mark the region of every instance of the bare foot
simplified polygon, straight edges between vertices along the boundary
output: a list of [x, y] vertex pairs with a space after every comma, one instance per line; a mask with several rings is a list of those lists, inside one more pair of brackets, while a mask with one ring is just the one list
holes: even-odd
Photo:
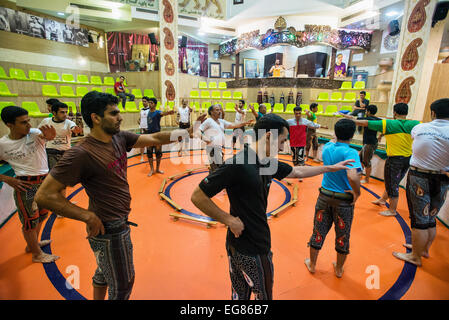
[[[51, 243], [53, 241], [51, 240], [42, 240], [44, 241], [40, 241], [39, 244], [40, 247], [43, 247]], [[30, 253], [31, 251], [27, 245], [26, 250], [25, 248], [26, 253]]]
[[153, 171], [150, 171], [148, 175], [146, 176], [151, 177], [153, 175]]
[[341, 278], [344, 271], [344, 269], [342, 266], [341, 270], [337, 270], [337, 267], [336, 262], [331, 263], [333, 264], [335, 274], [337, 278]]
[[380, 198], [381, 199], [378, 199], [374, 201], [370, 202], [372, 203], [376, 205], [377, 205], [381, 206], [386, 204], [386, 201]]
[[48, 254], [42, 252], [39, 256], [33, 256], [32, 261], [38, 263], [50, 263], [55, 261], [60, 258], [59, 257], [59, 256], [52, 255]]
[[165, 173], [161, 170], [156, 170], [156, 173], [162, 174]]
[[389, 210], [386, 210], [378, 213], [381, 215], [384, 216], [396, 216], [396, 212], [393, 212]]
[[368, 184], [369, 182], [369, 180], [364, 179], [360, 181], [362, 184]]
[[313, 273], [311, 274], [315, 273], [315, 267], [313, 267], [311, 266], [311, 262], [309, 258], [306, 258], [304, 261], [305, 264], [310, 273]]
[[410, 253], [405, 253], [393, 252], [392, 255], [398, 259], [405, 261], [420, 267], [422, 265], [421, 263], [421, 259], [416, 257]]
[[299, 182], [303, 182], [303, 178], [302, 180], [300, 177]]
[[[412, 244], [403, 244], [404, 247], [408, 249], [412, 250]], [[428, 252], [424, 252], [422, 255], [422, 257], [427, 258], [431, 257], [430, 256]]]
[[57, 218], [64, 218], [64, 216], [58, 215], [57, 214]]

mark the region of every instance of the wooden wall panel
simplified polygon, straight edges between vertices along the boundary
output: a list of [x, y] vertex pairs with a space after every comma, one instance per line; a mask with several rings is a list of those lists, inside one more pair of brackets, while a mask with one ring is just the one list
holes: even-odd
[[[449, 98], [449, 64], [444, 64], [438, 63], [434, 65], [432, 76], [430, 88], [427, 95], [426, 106], [424, 113], [423, 121], [427, 122], [431, 121], [431, 114], [430, 107], [431, 103], [438, 99], [445, 98]], [[416, 120], [421, 120], [420, 118]]]

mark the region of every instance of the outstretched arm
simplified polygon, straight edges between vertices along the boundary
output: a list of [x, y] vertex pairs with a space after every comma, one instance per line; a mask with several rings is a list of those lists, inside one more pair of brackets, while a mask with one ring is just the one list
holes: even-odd
[[44, 125], [40, 127], [39, 128], [39, 129], [42, 133], [38, 136], [42, 139], [49, 141], [54, 139], [56, 135], [56, 130], [53, 126], [49, 125]]
[[340, 170], [344, 170], [351, 169], [345, 166], [356, 161], [352, 160], [343, 161], [334, 165], [324, 166], [300, 166], [294, 167], [291, 173], [286, 178], [306, 178], [316, 176], [324, 173], [331, 172], [335, 172]]

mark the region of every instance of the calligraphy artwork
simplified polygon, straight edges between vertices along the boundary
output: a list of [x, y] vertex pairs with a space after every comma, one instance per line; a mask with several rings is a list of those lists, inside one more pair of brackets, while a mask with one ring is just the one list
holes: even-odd
[[412, 12], [408, 21], [408, 23], [407, 27], [409, 32], [412, 33], [419, 32], [417, 31], [421, 30], [425, 23], [427, 18], [425, 7], [426, 6], [430, 3], [430, 0], [420, 0], [416, 5]]
[[175, 71], [175, 66], [173, 62], [173, 60], [171, 56], [167, 54], [165, 54], [164, 58], [166, 62], [165, 65], [165, 71], [168, 76], [173, 76]]
[[171, 30], [166, 27], [163, 29], [164, 35], [165, 33], [164, 42], [165, 47], [167, 50], [171, 50], [173, 49], [175, 44], [173, 35], [171, 31]]
[[409, 71], [413, 69], [414, 69], [417, 64], [419, 59], [418, 48], [420, 46], [423, 44], [423, 40], [421, 38], [417, 38], [410, 43], [404, 53], [402, 57], [401, 64], [402, 69], [405, 71]]
[[166, 87], [167, 87], [165, 92], [167, 100], [172, 101], [174, 101], [176, 96], [175, 91], [175, 90], [174, 86], [170, 80], [166, 80], [165, 83]]
[[171, 3], [167, 0], [163, 0], [164, 9], [163, 14], [164, 19], [166, 22], [167, 23], [172, 23], [174, 19], [174, 15], [173, 10]]
[[411, 76], [403, 80], [396, 93], [395, 99], [395, 103], [409, 103], [411, 99], [412, 94], [411, 87], [415, 82], [415, 78]]

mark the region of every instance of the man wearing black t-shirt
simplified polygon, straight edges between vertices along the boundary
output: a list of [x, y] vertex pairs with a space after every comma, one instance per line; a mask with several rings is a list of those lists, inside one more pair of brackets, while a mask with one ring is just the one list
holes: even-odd
[[[269, 189], [273, 178], [279, 180], [286, 178], [303, 178], [315, 176], [324, 173], [347, 169], [346, 165], [354, 160], [344, 161], [332, 166], [309, 167], [303, 166], [294, 167], [274, 159], [272, 155], [283, 149], [284, 142], [288, 139], [289, 127], [287, 122], [276, 114], [268, 114], [258, 120], [254, 127], [256, 141], [250, 145], [245, 144], [243, 149], [206, 177], [195, 190], [191, 199], [194, 205], [210, 217], [228, 226], [226, 245], [229, 262], [232, 287], [232, 299], [249, 300], [252, 292], [256, 299], [267, 300], [272, 300], [273, 274], [273, 269], [271, 247], [271, 237], [266, 214]], [[230, 215], [215, 205], [211, 198], [225, 188], [230, 202]]]
[[358, 118], [363, 117], [365, 114], [367, 106], [369, 106], [369, 100], [365, 99], [366, 95], [366, 93], [365, 91], [361, 91], [359, 97], [358, 101], [357, 99], [353, 107], [354, 110], [351, 113], [351, 115], [355, 116]]
[[[378, 139], [377, 135], [377, 131], [371, 130], [366, 127], [365, 126], [363, 134], [363, 147], [360, 153], [360, 158], [362, 166], [365, 168], [365, 172], [366, 176], [364, 180], [361, 181], [361, 183], [369, 183], [370, 176], [371, 172], [371, 160], [377, 148], [379, 139], [383, 136], [381, 134]], [[382, 120], [374, 115], [377, 113], [377, 106], [373, 105], [369, 105], [366, 109], [366, 117], [362, 118], [358, 118], [358, 120]], [[347, 118], [353, 119], [353, 117], [349, 116], [344, 116]]]

